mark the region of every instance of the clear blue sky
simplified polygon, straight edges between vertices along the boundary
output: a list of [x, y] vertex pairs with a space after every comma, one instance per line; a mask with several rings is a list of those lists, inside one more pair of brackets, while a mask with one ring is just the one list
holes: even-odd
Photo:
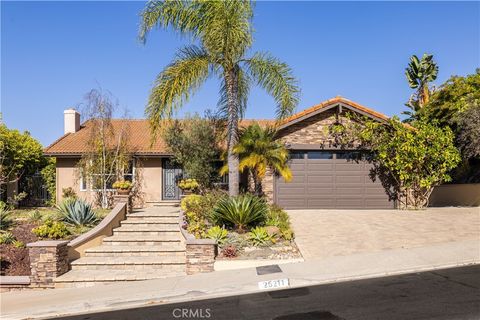
[[[400, 114], [411, 92], [404, 77], [404, 70], [412, 54], [433, 53], [441, 69], [436, 84], [442, 83], [452, 75], [465, 75], [473, 72], [480, 64], [480, 7], [478, 2], [257, 2], [254, 21], [255, 35], [254, 50], [267, 50], [290, 65], [301, 84], [302, 96], [298, 111], [337, 95], [343, 96], [389, 115]], [[1, 110], [7, 126], [29, 131], [46, 146], [63, 134], [63, 109], [80, 104], [86, 91], [99, 86], [110, 91], [129, 112], [132, 118], [142, 118], [149, 91], [157, 74], [173, 58], [175, 50], [187, 41], [166, 31], [153, 31], [145, 47], [136, 40], [139, 19], [138, 15], [144, 4], [140, 2], [9, 2], [1, 1]], [[215, 107], [218, 96], [218, 81], [210, 80], [183, 110], [193, 112]], [[259, 89], [252, 91], [247, 118], [268, 118], [274, 116], [274, 102]]]

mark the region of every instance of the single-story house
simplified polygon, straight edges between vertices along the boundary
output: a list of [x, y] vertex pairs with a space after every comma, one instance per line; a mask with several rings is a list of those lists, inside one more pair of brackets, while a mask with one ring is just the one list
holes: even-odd
[[[282, 140], [291, 151], [290, 165], [293, 175], [292, 181], [287, 183], [281, 178], [269, 172], [263, 182], [263, 189], [269, 199], [287, 209], [334, 208], [392, 208], [396, 205], [388, 197], [379, 181], [373, 181], [369, 176], [371, 166], [356, 150], [335, 146], [335, 139], [330, 126], [356, 120], [346, 114], [356, 114], [382, 122], [388, 120], [387, 116], [342, 97], [337, 97], [321, 103], [294, 115], [281, 122], [278, 128], [278, 139]], [[129, 144], [134, 151], [134, 157], [141, 165], [133, 164], [126, 175], [135, 176], [135, 170], [141, 170], [141, 187], [146, 205], [179, 200], [180, 194], [175, 180], [181, 172], [181, 168], [174, 167], [170, 161], [171, 157], [164, 142], [159, 137], [152, 145], [148, 120], [112, 120], [113, 128], [121, 126], [127, 121], [130, 129]], [[45, 149], [45, 154], [57, 158], [57, 192], [56, 197], [58, 201], [61, 197], [63, 188], [72, 187], [80, 197], [92, 199], [92, 193], [87, 183], [78, 177], [76, 165], [85, 150], [91, 122], [80, 123], [80, 115], [73, 108], [64, 111], [64, 120], [65, 134]]]

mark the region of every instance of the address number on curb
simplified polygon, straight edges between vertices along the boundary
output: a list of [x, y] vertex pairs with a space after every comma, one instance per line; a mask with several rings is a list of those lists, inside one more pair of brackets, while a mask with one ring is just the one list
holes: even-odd
[[288, 287], [289, 285], [289, 279], [278, 279], [276, 280], [271, 280], [258, 282], [258, 285], [259, 289], [270, 289]]

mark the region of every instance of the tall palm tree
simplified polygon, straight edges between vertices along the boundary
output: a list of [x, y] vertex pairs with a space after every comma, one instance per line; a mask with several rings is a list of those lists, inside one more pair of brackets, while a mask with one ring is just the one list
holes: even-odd
[[438, 72], [438, 66], [434, 60], [433, 62], [433, 55], [424, 54], [420, 60], [415, 54], [410, 58], [410, 62], [407, 67], [405, 73], [410, 88], [417, 90], [411, 96], [406, 105], [411, 111], [402, 112], [410, 117], [404, 121], [411, 122], [416, 119], [418, 111], [424, 107], [429, 102], [431, 91], [429, 84], [437, 78]]
[[189, 45], [179, 50], [176, 57], [158, 76], [150, 95], [146, 110], [146, 114], [150, 120], [153, 133], [158, 131], [161, 119], [170, 117], [174, 111], [180, 108], [201, 85], [212, 75], [221, 80], [219, 106], [227, 118], [227, 137], [229, 180], [229, 195], [237, 195], [239, 188], [239, 160], [233, 149], [238, 139], [238, 122], [245, 112], [250, 87], [254, 83], [265, 89], [277, 102], [277, 118], [284, 118], [293, 112], [298, 102], [299, 89], [289, 66], [265, 52], [254, 53], [251, 57], [245, 56], [252, 45], [252, 26], [253, 10], [251, 0], [208, 0], [204, 1], [170, 0], [168, 1], [150, 1], [141, 14], [140, 39], [145, 41], [147, 34], [155, 27], [166, 29], [171, 28], [183, 35], [189, 36], [198, 45]]
[[[257, 122], [239, 131], [240, 135], [238, 143], [233, 148], [234, 153], [238, 155], [240, 159], [239, 168], [241, 172], [248, 168], [252, 176], [256, 195], [263, 195], [262, 184], [262, 180], [265, 176], [267, 169], [270, 168], [283, 177], [286, 181], [290, 181], [292, 177], [291, 171], [287, 163], [289, 157], [289, 153], [284, 144], [275, 139], [276, 133], [276, 129], [269, 126], [262, 128]], [[221, 171], [225, 172], [227, 168], [223, 167]]]

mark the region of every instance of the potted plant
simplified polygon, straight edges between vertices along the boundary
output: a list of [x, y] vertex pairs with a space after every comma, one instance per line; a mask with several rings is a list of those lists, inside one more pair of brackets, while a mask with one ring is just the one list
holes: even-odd
[[199, 186], [199, 183], [194, 179], [183, 179], [178, 182], [178, 187], [183, 191], [184, 195], [188, 195], [194, 193], [198, 190]]
[[128, 195], [130, 192], [133, 186], [131, 182], [127, 180], [120, 180], [122, 181], [117, 181], [113, 184], [113, 188], [115, 188], [116, 189], [118, 194], [121, 195]]

